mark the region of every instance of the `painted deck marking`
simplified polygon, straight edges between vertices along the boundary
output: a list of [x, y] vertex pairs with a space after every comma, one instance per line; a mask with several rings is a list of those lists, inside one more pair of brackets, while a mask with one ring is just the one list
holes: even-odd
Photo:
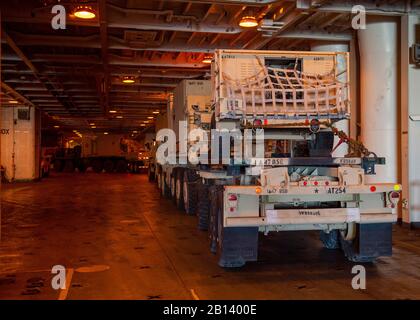
[[200, 300], [200, 299], [196, 293], [194, 289], [190, 289], [191, 294], [194, 300]]
[[59, 295], [58, 300], [66, 300], [71, 284], [72, 277], [74, 272], [74, 269], [70, 268], [68, 270], [67, 268], [66, 281], [66, 286], [65, 288], [61, 290]]

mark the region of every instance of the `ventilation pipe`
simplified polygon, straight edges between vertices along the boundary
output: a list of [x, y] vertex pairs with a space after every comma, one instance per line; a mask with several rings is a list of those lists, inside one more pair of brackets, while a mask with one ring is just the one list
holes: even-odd
[[369, 150], [373, 151], [380, 157], [386, 157], [386, 165], [376, 166], [376, 175], [367, 176], [367, 183], [397, 183], [397, 156], [398, 152], [397, 141], [397, 101], [398, 97], [397, 86], [397, 34], [398, 30], [397, 21], [389, 17], [369, 16], [366, 29], [358, 32], [360, 55], [361, 113], [361, 140]]
[[[311, 44], [311, 50], [321, 52], [349, 52], [349, 44], [346, 42], [342, 43], [332, 42], [315, 42]], [[333, 157], [345, 157], [348, 153], [348, 145], [343, 142], [332, 154]], [[339, 130], [344, 131], [349, 137], [349, 125], [350, 123], [348, 119], [344, 119], [339, 121], [335, 123], [335, 127]], [[350, 69], [345, 60], [338, 60], [338, 70]], [[347, 75], [343, 74], [339, 76], [339, 80], [343, 82], [347, 82]], [[335, 136], [334, 141], [334, 147], [339, 143], [339, 138]]]

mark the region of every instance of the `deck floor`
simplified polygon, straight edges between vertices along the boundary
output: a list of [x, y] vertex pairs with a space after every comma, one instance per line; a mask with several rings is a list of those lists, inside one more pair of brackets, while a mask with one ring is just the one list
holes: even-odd
[[[40, 182], [2, 185], [2, 229], [0, 247], [0, 299], [367, 299], [420, 299], [420, 232], [394, 226], [394, 257], [380, 258], [375, 263], [366, 265], [367, 277], [367, 290], [353, 290], [351, 284], [353, 263], [347, 261], [341, 252], [323, 249], [316, 232], [284, 232], [267, 236], [261, 235], [259, 261], [237, 270], [225, 270], [218, 267], [216, 257], [210, 253], [206, 232], [198, 231], [196, 217], [188, 216], [177, 210], [171, 201], [161, 197], [155, 185], [148, 182], [145, 175], [77, 173], [54, 175]], [[55, 265], [66, 266], [69, 285], [66, 290], [53, 290], [51, 268]]]

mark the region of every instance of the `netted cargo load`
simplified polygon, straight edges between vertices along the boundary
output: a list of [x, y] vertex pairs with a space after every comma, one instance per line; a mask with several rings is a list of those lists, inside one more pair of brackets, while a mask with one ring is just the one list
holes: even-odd
[[220, 76], [220, 87], [218, 101], [219, 105], [217, 110], [219, 119], [261, 118], [277, 118], [281, 119], [306, 118], [317, 118], [340, 119], [348, 117], [350, 111], [349, 90], [349, 84], [347, 80], [347, 69], [341, 70], [334, 66], [328, 73], [312, 73], [303, 71], [297, 58], [294, 68], [281, 68], [265, 65], [261, 57], [256, 57], [257, 62], [254, 73], [245, 77], [233, 77], [221, 69]]

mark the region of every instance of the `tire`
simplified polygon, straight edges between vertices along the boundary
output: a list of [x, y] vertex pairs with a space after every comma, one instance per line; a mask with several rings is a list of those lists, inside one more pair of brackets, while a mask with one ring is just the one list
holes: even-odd
[[183, 188], [184, 174], [184, 172], [185, 170], [181, 168], [177, 168], [179, 169], [176, 172], [176, 178], [175, 197], [175, 203], [178, 209], [180, 210], [184, 210]]
[[340, 249], [339, 231], [337, 230], [333, 230], [328, 233], [327, 233], [323, 231], [320, 232], [320, 239], [322, 242], [324, 246], [324, 248], [329, 249]]
[[118, 160], [116, 164], [116, 172], [121, 173], [126, 173], [127, 171], [128, 164], [127, 163], [125, 160]]
[[161, 181], [162, 183], [161, 173], [158, 173], [157, 176], [157, 186], [160, 191], [161, 189]]
[[63, 172], [68, 173], [73, 173], [75, 170], [75, 168], [73, 160], [66, 160], [64, 164]]
[[170, 179], [170, 196], [173, 201], [173, 202], [176, 206], [176, 175], [177, 169], [173, 169], [172, 172]]
[[184, 208], [185, 212], [189, 215], [194, 215], [197, 213], [198, 205], [198, 195], [197, 188], [199, 176], [192, 170], [184, 170], [183, 187], [183, 196]]
[[153, 182], [155, 179], [155, 173], [151, 170], [151, 166], [149, 166], [148, 169], [148, 180], [149, 182]]
[[113, 161], [108, 159], [104, 161], [104, 166], [103, 164], [105, 172], [110, 173], [112, 173], [114, 170], [114, 163]]
[[162, 182], [161, 192], [162, 196], [169, 199], [170, 197], [170, 190], [168, 184], [166, 182], [166, 177], [165, 173], [163, 173], [161, 174], [162, 180], [161, 184]]
[[64, 162], [62, 160], [56, 159], [54, 162], [54, 171], [57, 172], [62, 172], [64, 167]]
[[82, 160], [79, 164], [78, 169], [79, 172], [82, 173], [86, 172], [87, 168], [88, 168], [88, 164], [87, 162]]
[[198, 193], [197, 200], [197, 205], [198, 225], [198, 229], [203, 231], [207, 231], [209, 227], [210, 202], [209, 195], [209, 186], [199, 181], [198, 184], [197, 189]]
[[95, 173], [102, 173], [103, 169], [103, 163], [100, 159], [96, 159], [92, 161], [92, 168]]
[[217, 205], [217, 191], [216, 186], [211, 186], [208, 191], [209, 197], [209, 215], [208, 228], [210, 244], [210, 251], [215, 254], [219, 251], [217, 249], [218, 247], [218, 226], [219, 228], [218, 219], [218, 214], [219, 216]]

